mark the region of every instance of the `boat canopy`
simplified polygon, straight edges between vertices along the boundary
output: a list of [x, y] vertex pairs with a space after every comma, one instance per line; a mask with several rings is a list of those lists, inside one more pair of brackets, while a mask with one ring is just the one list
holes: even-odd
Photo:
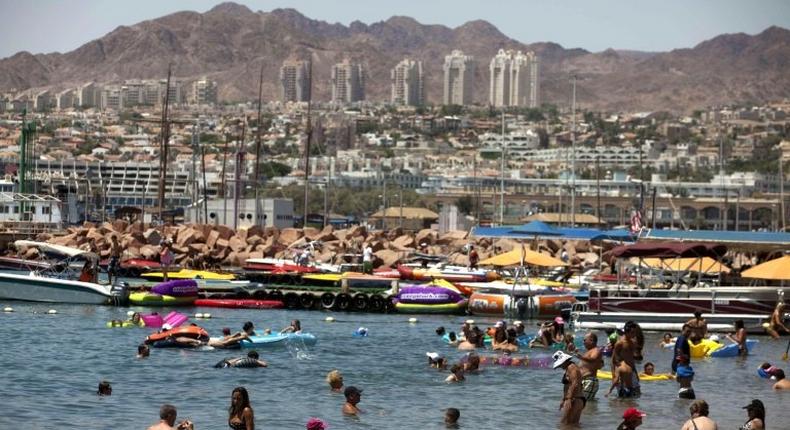
[[494, 256], [479, 262], [479, 265], [488, 265], [504, 267], [520, 265], [523, 259], [524, 264], [548, 267], [566, 266], [566, 263], [549, 255], [528, 249], [517, 248], [507, 252]]
[[730, 273], [731, 269], [725, 265], [709, 257], [705, 256], [699, 258], [695, 257], [681, 258], [653, 258], [635, 259], [632, 263], [638, 265], [643, 265], [651, 268], [675, 272], [697, 272], [710, 274], [725, 273]]
[[785, 256], [765, 262], [742, 272], [741, 276], [745, 278], [752, 278], [772, 280], [790, 280], [790, 255], [784, 255]]
[[525, 225], [504, 226], [498, 227], [483, 227], [477, 226], [472, 229], [471, 235], [477, 237], [507, 238], [516, 239], [532, 239], [539, 238], [573, 240], [601, 241], [605, 240], [625, 242], [635, 242], [636, 236], [632, 235], [628, 229], [621, 229], [603, 230], [591, 228], [583, 228], [553, 227], [541, 222], [534, 221]]
[[611, 255], [616, 258], [630, 258], [635, 257], [644, 258], [648, 257], [659, 258], [667, 258], [710, 257], [716, 259], [721, 258], [726, 252], [726, 247], [723, 245], [714, 245], [698, 243], [670, 242], [662, 243], [639, 243], [627, 245], [623, 245], [616, 247], [611, 251]]
[[45, 253], [52, 254], [68, 258], [79, 257], [92, 260], [98, 260], [98, 255], [76, 248], [66, 246], [34, 241], [24, 240], [18, 240], [14, 242], [14, 246], [18, 248], [22, 247], [31, 248], [36, 248]]

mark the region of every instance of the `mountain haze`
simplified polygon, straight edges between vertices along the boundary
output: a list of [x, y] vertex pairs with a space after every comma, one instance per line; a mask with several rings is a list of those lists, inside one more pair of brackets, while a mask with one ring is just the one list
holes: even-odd
[[270, 12], [256, 12], [235, 3], [223, 3], [205, 13], [180, 12], [129, 26], [123, 26], [68, 53], [36, 54], [21, 52], [0, 61], [0, 90], [52, 87], [60, 89], [91, 81], [112, 82], [135, 78], [161, 78], [165, 76], [168, 63], [172, 63], [175, 76], [188, 79], [206, 75], [220, 82], [220, 99], [231, 101], [256, 99], [260, 67], [264, 69], [264, 96], [266, 100], [279, 99], [279, 69], [284, 59], [313, 56], [314, 100], [323, 101], [330, 99], [330, 66], [346, 57], [365, 63], [368, 75], [366, 97], [373, 101], [389, 100], [389, 70], [404, 57], [422, 60], [426, 74], [426, 92], [429, 103], [441, 103], [443, 58], [454, 49], [460, 49], [478, 60], [475, 100], [485, 104], [488, 99], [488, 63], [499, 48], [535, 51], [541, 58], [541, 97], [544, 102], [567, 105], [570, 91], [569, 76], [578, 75], [578, 102], [584, 107], [612, 110], [648, 110], [665, 109], [682, 111], [720, 103], [769, 101], [790, 95], [790, 30], [772, 26], [758, 35], [734, 34], [721, 35], [691, 48], [662, 53], [608, 50], [594, 54], [582, 49], [566, 49], [556, 43], [544, 42], [526, 44], [507, 37], [491, 24], [481, 20], [471, 21], [455, 28], [438, 25], [424, 25], [409, 17], [397, 16], [369, 25], [356, 21], [347, 26], [310, 19], [292, 9], [277, 9]]

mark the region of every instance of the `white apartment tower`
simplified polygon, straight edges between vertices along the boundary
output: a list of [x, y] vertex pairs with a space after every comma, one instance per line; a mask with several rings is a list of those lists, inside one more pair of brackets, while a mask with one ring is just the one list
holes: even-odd
[[476, 65], [473, 57], [464, 55], [462, 51], [458, 50], [454, 50], [450, 55], [446, 56], [443, 68], [444, 72], [444, 85], [443, 104], [448, 105], [464, 105], [471, 104], [473, 99], [473, 83]]
[[490, 61], [490, 80], [489, 103], [495, 107], [518, 106], [535, 108], [539, 106], [538, 59], [534, 52], [523, 53], [519, 51], [515, 52], [510, 50], [507, 51], [500, 49], [496, 56]]
[[191, 88], [189, 96], [189, 103], [195, 105], [213, 105], [217, 103], [217, 85], [216, 81], [211, 80], [205, 77], [191, 83]]
[[332, 94], [332, 102], [339, 103], [353, 103], [365, 99], [365, 73], [362, 65], [357, 63], [352, 63], [349, 59], [345, 59], [344, 61], [333, 66], [331, 72]]
[[90, 108], [100, 107], [101, 101], [101, 89], [96, 83], [88, 83], [79, 87], [77, 91], [77, 105], [81, 107]]
[[310, 61], [288, 60], [282, 64], [280, 71], [280, 80], [282, 89], [281, 93], [283, 102], [306, 102], [310, 100], [311, 76], [310, 65]]
[[391, 70], [391, 102], [396, 105], [417, 106], [424, 104], [424, 83], [422, 62], [408, 59], [404, 59]]

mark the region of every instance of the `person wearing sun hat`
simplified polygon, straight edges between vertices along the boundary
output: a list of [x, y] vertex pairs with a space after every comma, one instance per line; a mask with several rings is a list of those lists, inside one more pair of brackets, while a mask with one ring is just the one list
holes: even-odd
[[553, 369], [561, 368], [565, 370], [562, 381], [563, 385], [563, 397], [560, 405], [561, 417], [560, 424], [579, 424], [581, 413], [586, 404], [586, 398], [582, 390], [581, 377], [581, 373], [580, 368], [572, 361], [573, 357], [562, 351], [556, 351], [552, 357], [554, 361]]
[[747, 422], [738, 429], [740, 430], [763, 430], [766, 428], [765, 423], [765, 408], [763, 403], [759, 399], [754, 399], [748, 404], [742, 408], [747, 410], [748, 418]]
[[329, 428], [329, 426], [322, 420], [318, 418], [312, 417], [307, 421], [306, 426], [305, 425], [306, 430], [325, 430]]
[[625, 410], [623, 414], [623, 420], [617, 428], [617, 430], [634, 430], [642, 424], [642, 420], [646, 415], [644, 412], [632, 407]]

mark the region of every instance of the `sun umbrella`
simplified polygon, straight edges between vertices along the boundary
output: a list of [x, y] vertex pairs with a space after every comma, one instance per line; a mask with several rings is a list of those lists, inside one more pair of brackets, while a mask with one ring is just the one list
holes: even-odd
[[790, 280], [790, 255], [784, 255], [782, 257], [760, 264], [742, 272], [741, 276], [745, 278], [752, 278], [772, 280]]
[[[514, 250], [494, 256], [480, 262], [479, 265], [490, 265], [503, 267], [520, 265], [522, 260], [522, 249], [516, 248]], [[564, 262], [549, 255], [524, 248], [524, 264], [550, 267], [561, 266], [567, 266]]]

